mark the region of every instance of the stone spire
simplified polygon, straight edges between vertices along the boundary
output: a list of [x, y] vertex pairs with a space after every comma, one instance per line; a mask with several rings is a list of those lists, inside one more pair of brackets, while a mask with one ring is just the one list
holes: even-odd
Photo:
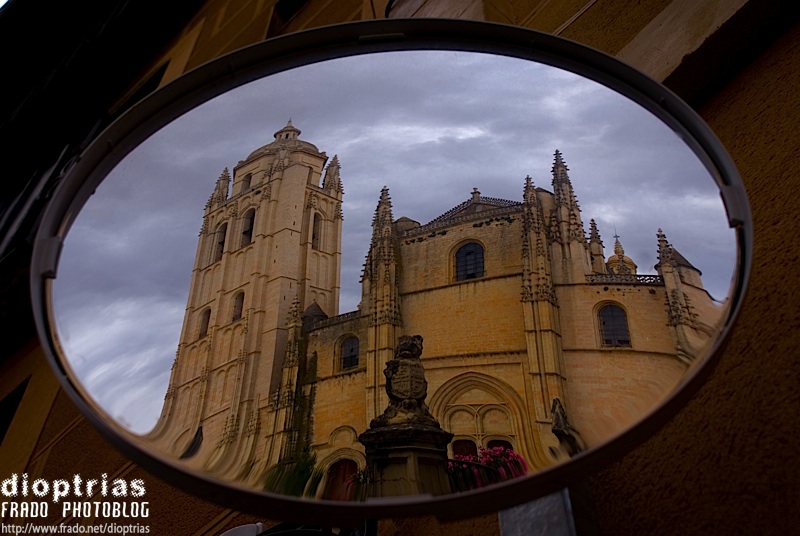
[[656, 266], [657, 268], [663, 266], [672, 266], [674, 261], [673, 258], [673, 250], [661, 228], [658, 228], [657, 232], [658, 248], [658, 262]]
[[543, 218], [542, 207], [536, 194], [536, 189], [530, 177], [526, 176], [523, 197], [523, 235], [522, 246], [523, 278], [522, 301], [544, 300], [556, 304], [556, 299], [550, 273], [550, 260], [547, 245], [547, 238]]
[[554, 199], [554, 206], [550, 212], [549, 233], [548, 238], [552, 247], [552, 258], [555, 266], [561, 266], [560, 270], [553, 271], [553, 280], [555, 284], [581, 283], [585, 281], [585, 275], [593, 272], [590, 260], [590, 253], [581, 217], [581, 211], [570, 180], [567, 167], [560, 152], [556, 149], [552, 169], [552, 184]]
[[590, 223], [590, 232], [589, 243], [599, 243], [602, 247], [603, 245], [595, 220], [591, 218]]
[[366, 417], [370, 419], [376, 418], [383, 409], [385, 404], [378, 371], [382, 365], [393, 358], [395, 345], [402, 325], [400, 309], [399, 278], [399, 266], [396, 251], [398, 244], [393, 217], [391, 200], [388, 189], [384, 185], [373, 217], [372, 226], [373, 233], [362, 276], [362, 294], [359, 309], [368, 317], [366, 369], [377, 372], [374, 374], [368, 373]]
[[323, 181], [323, 189], [344, 193], [343, 191], [340, 174], [340, 164], [338, 159], [338, 155], [334, 155], [331, 161], [327, 167]]
[[577, 203], [568, 173], [569, 169], [566, 165], [559, 150], [556, 150], [554, 154], [554, 162], [551, 170], [553, 178], [552, 183], [557, 205], [562, 205], [573, 206]]
[[[533, 398], [533, 409], [536, 419], [541, 422], [551, 419], [547, 402], [554, 397], [564, 397], [562, 360], [549, 358], [553, 349], [560, 348], [559, 306], [554, 284], [553, 267], [561, 265], [553, 261], [553, 254], [561, 256], [571, 246], [584, 248], [586, 244], [572, 244], [564, 247], [561, 243], [548, 244], [548, 226], [544, 220], [544, 214], [539, 192], [535, 187], [530, 177], [526, 177], [523, 193], [522, 235], [522, 319], [524, 323], [526, 346], [526, 367], [529, 372], [530, 386], [535, 394]], [[541, 191], [541, 195], [549, 197], [547, 193]], [[561, 207], [555, 206], [553, 213]]]
[[524, 201], [526, 204], [530, 204], [537, 205], [539, 200], [536, 198], [536, 194], [535, 187], [529, 174], [525, 179], [525, 182], [523, 194]]
[[374, 215], [372, 224], [373, 228], [373, 235], [371, 243], [372, 248], [378, 255], [375, 261], [395, 261], [393, 218], [391, 200], [388, 189], [385, 185], [381, 191], [380, 198]]
[[695, 353], [692, 349], [692, 334], [696, 324], [696, 317], [687, 294], [681, 265], [678, 254], [667, 240], [661, 228], [657, 230], [658, 246], [658, 262], [655, 267], [659, 274], [663, 278], [665, 290], [665, 307], [668, 319], [667, 324], [672, 327], [675, 340], [676, 356], [683, 362], [690, 364], [694, 358]]
[[227, 200], [231, 177], [228, 169], [226, 166], [217, 180], [214, 190], [211, 195], [207, 204], [207, 208], [219, 206]]
[[703, 288], [701, 278], [702, 272], [697, 268], [669, 243], [663, 231], [659, 228], [657, 233], [658, 241], [658, 262], [654, 268], [664, 277], [664, 268], [672, 269], [677, 271], [683, 281], [699, 288]]
[[400, 324], [397, 285], [396, 236], [392, 211], [392, 206], [388, 188], [384, 186], [381, 192], [372, 222], [373, 232], [372, 239], [362, 275], [362, 304], [369, 304], [374, 316], [373, 321], [380, 323]]
[[596, 223], [594, 219], [590, 219], [590, 233], [588, 245], [589, 245], [590, 257], [593, 272], [601, 274], [607, 273], [604, 254], [604, 246]]
[[554, 156], [554, 162], [552, 168], [552, 184], [555, 202], [551, 225], [555, 240], [563, 244], [577, 241], [585, 244], [585, 236], [580, 211], [580, 207], [574, 192], [568, 172], [569, 170], [564, 161], [560, 152], [556, 150]]

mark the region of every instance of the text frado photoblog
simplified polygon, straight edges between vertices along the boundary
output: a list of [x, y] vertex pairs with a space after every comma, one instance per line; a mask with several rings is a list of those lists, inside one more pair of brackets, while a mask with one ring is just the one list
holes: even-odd
[[80, 474], [74, 474], [71, 479], [55, 479], [51, 481], [41, 478], [30, 480], [28, 473], [14, 474], [0, 482], [0, 491], [4, 498], [21, 499], [23, 500], [4, 501], [0, 507], [0, 518], [12, 517], [39, 518], [47, 517], [50, 502], [61, 506], [61, 517], [128, 518], [149, 517], [149, 506], [147, 502], [139, 501], [129, 501], [99, 500], [107, 497], [120, 499], [145, 497], [146, 491], [144, 480], [117, 478], [109, 481], [107, 473], [101, 474], [99, 478], [84, 479]]

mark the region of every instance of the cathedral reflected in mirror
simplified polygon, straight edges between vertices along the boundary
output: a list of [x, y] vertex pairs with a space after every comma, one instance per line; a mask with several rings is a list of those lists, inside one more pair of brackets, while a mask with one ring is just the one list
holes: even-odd
[[[624, 252], [625, 237], [600, 226], [580, 208], [565, 156], [558, 151], [537, 170], [519, 169], [519, 199], [492, 197], [492, 183], [480, 184], [451, 201], [453, 207], [427, 223], [414, 220], [414, 206], [392, 206], [390, 183], [376, 192], [370, 242], [364, 244], [360, 302], [355, 310], [340, 312], [345, 173], [340, 162], [301, 137], [301, 131], [289, 121], [271, 140], [219, 175], [205, 207], [196, 207], [202, 218], [185, 314], [161, 416], [143, 442], [193, 468], [250, 487], [292, 495], [339, 500], [361, 500], [382, 494], [370, 452], [359, 439], [375, 422], [397, 425], [387, 410], [400, 383], [410, 394], [396, 403], [406, 412], [424, 411], [446, 436], [439, 465], [445, 484], [419, 470], [405, 472], [412, 486], [396, 494], [457, 492], [532, 473], [607, 440], [635, 422], [662, 400], [715, 341], [727, 307], [704, 290], [701, 271], [668, 240], [669, 220], [660, 228], [636, 230], [651, 239], [658, 262], [644, 269]], [[419, 360], [425, 376], [401, 367], [388, 387], [388, 364], [396, 359], [401, 341], [421, 335]], [[537, 185], [526, 173], [544, 177], [549, 166], [550, 181]], [[417, 454], [408, 450], [398, 457], [411, 465]], [[613, 236], [613, 246], [605, 245], [602, 236]]]

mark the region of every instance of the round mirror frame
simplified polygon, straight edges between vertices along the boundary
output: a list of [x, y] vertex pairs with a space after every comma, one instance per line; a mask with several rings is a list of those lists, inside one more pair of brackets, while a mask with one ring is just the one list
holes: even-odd
[[[176, 486], [220, 504], [274, 518], [313, 520], [326, 525], [359, 523], [367, 519], [432, 515], [445, 519], [458, 519], [504, 509], [554, 492], [584, 477], [640, 444], [676, 414], [704, 382], [716, 362], [742, 302], [752, 259], [752, 224], [748, 203], [739, 173], [718, 139], [690, 107], [660, 84], [614, 58], [574, 42], [522, 28], [482, 22], [436, 19], [394, 19], [351, 23], [306, 31], [262, 42], [214, 60], [178, 78], [135, 105], [98, 136], [74, 164], [49, 203], [35, 241], [31, 270], [31, 294], [38, 334], [54, 373], [79, 410], [111, 443], [146, 470]], [[183, 114], [218, 95], [259, 78], [320, 61], [356, 55], [403, 50], [437, 50], [468, 51], [502, 55], [554, 66], [594, 80], [639, 104], [674, 130], [699, 158], [719, 187], [731, 227], [737, 232], [738, 263], [731, 289], [729, 313], [709, 356], [688, 372], [675, 391], [637, 424], [613, 438], [565, 462], [524, 477], [473, 491], [436, 497], [418, 495], [376, 499], [358, 503], [304, 499], [250, 490], [194, 473], [150, 453], [125, 438], [132, 435], [101, 414], [61, 358], [51, 304], [51, 282], [56, 276], [59, 255], [67, 231], [97, 186], [122, 159], [149, 136]]]

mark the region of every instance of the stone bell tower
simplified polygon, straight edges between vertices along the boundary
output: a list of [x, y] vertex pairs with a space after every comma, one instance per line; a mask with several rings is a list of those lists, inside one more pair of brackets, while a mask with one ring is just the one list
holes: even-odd
[[234, 167], [232, 177], [227, 168], [220, 175], [204, 211], [181, 336], [162, 413], [157, 424], [147, 438], [160, 449], [204, 469], [229, 478], [242, 478], [237, 473], [271, 455], [272, 439], [263, 431], [273, 428], [274, 408], [290, 331], [286, 321], [292, 307], [304, 310], [314, 304], [328, 315], [337, 315], [339, 303], [343, 192], [337, 156], [327, 164], [327, 155], [299, 137], [301, 133], [290, 121], [274, 135], [274, 141], [258, 148]]

